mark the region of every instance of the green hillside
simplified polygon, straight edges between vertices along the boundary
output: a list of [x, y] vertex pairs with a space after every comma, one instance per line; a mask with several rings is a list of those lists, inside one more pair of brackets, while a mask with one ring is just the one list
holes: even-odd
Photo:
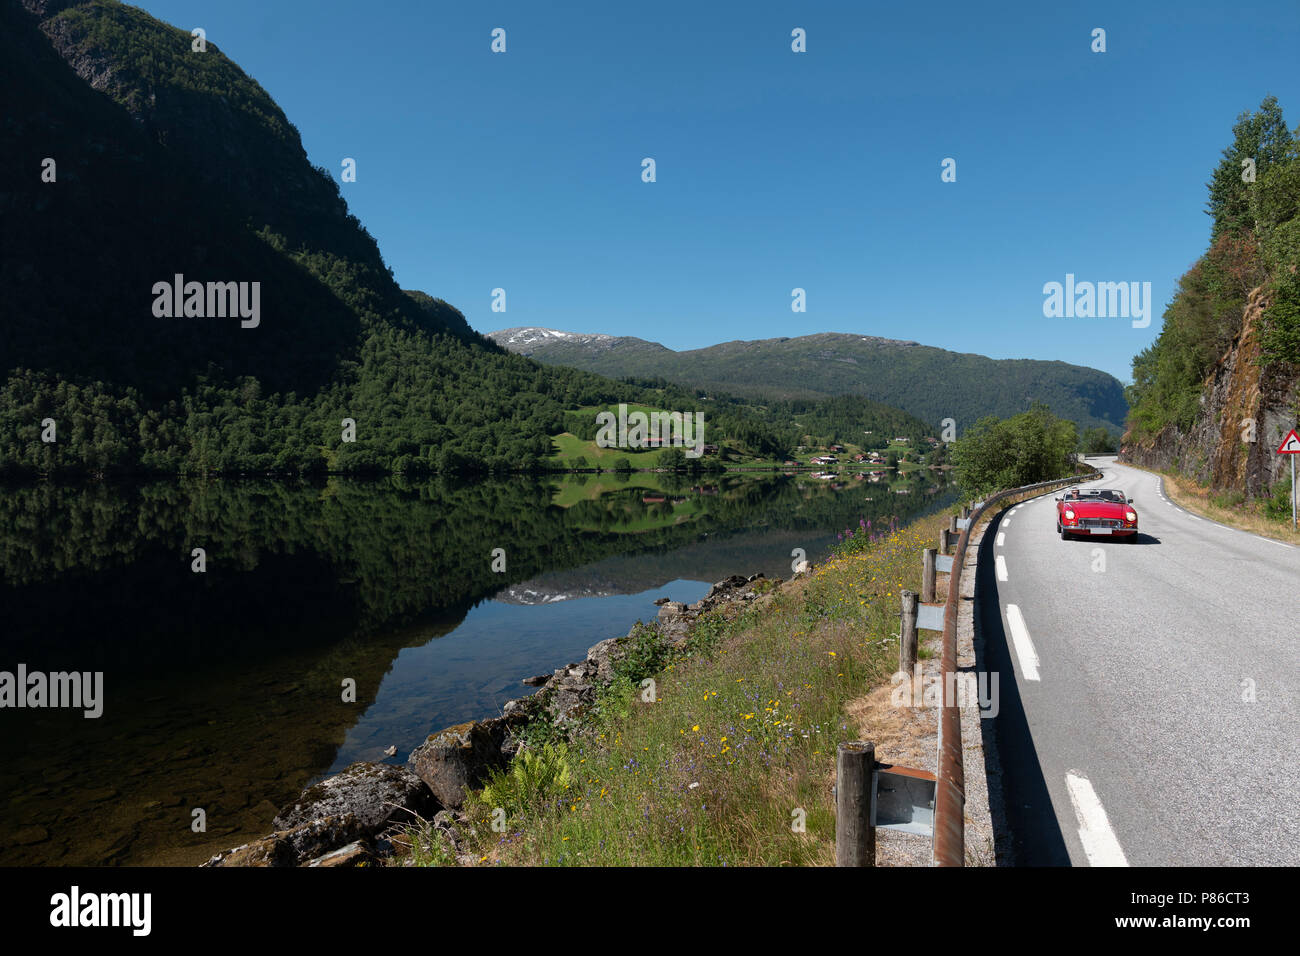
[[[944, 418], [953, 418], [962, 430], [984, 416], [1010, 417], [1039, 400], [1083, 428], [1101, 426], [1116, 434], [1121, 429], [1128, 409], [1120, 382], [1098, 370], [1055, 361], [991, 359], [981, 355], [956, 353], [914, 343], [851, 334], [825, 333], [800, 337], [728, 342], [697, 350], [675, 352], [653, 342], [624, 338], [586, 344], [567, 339], [540, 339], [509, 347], [544, 362], [586, 370], [613, 377], [660, 377], [690, 388], [754, 397], [809, 398], [854, 394], [903, 409], [937, 428]], [[501, 343], [513, 329], [491, 335]]]
[[[1191, 429], [1213, 384], [1206, 379], [1228, 351], [1239, 347], [1248, 304], [1257, 293], [1262, 314], [1251, 336], [1259, 355], [1253, 363], [1261, 372], [1255, 388], [1276, 406], [1284, 406], [1300, 365], [1300, 130], [1293, 133], [1287, 128], [1277, 98], [1269, 96], [1256, 111], [1241, 114], [1233, 128], [1233, 139], [1211, 177], [1208, 210], [1212, 220], [1209, 248], [1180, 279], [1176, 293], [1164, 315], [1161, 334], [1153, 344], [1133, 359], [1131, 438], [1137, 442], [1149, 441], [1166, 429], [1184, 433]], [[1244, 180], [1242, 162], [1252, 160], [1256, 175], [1252, 181]]]

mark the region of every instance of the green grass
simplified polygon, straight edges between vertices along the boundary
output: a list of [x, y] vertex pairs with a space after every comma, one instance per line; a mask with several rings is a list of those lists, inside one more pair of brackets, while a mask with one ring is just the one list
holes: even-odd
[[[939, 514], [775, 589], [761, 607], [727, 608], [706, 617], [695, 627], [687, 652], [657, 671], [654, 701], [644, 700], [639, 678], [662, 664], [645, 659], [602, 692], [585, 734], [572, 742], [562, 756], [551, 750], [532, 777], [552, 781], [567, 771], [568, 785], [560, 791], [540, 786], [532, 793], [509, 790], [506, 833], [491, 832], [491, 811], [500, 805], [501, 777], [468, 806], [476, 820], [472, 857], [485, 865], [831, 865], [834, 855], [833, 775], [837, 744], [860, 736], [846, 712], [848, 703], [887, 683], [897, 659], [898, 589], [919, 587], [920, 555], [948, 516]], [[802, 818], [803, 833], [792, 825]]]
[[585, 457], [589, 464], [611, 470], [618, 459], [626, 458], [635, 470], [656, 467], [661, 449], [640, 451], [618, 448], [603, 448], [597, 445], [595, 441], [585, 441], [570, 432], [564, 432], [552, 437], [553, 446], [556, 450], [549, 460], [560, 462], [568, 462], [580, 456]]

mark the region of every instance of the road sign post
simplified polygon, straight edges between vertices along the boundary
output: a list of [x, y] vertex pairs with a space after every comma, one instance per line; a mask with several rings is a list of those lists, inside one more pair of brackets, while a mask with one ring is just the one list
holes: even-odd
[[1292, 483], [1291, 503], [1292, 507], [1293, 531], [1297, 530], [1297, 493], [1295, 461], [1297, 455], [1300, 455], [1300, 434], [1293, 428], [1284, 439], [1277, 450], [1277, 454], [1287, 454], [1290, 458], [1290, 464]]

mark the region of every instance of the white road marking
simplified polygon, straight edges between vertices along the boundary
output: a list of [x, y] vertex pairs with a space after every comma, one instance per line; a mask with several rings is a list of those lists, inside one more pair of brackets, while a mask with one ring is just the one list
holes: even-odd
[[996, 538], [995, 546], [1000, 547], [1004, 546], [1005, 538], [1005, 532], [999, 532]]
[[1069, 771], [1065, 777], [1073, 807], [1080, 826], [1078, 833], [1090, 866], [1128, 867], [1128, 862], [1110, 824], [1103, 806], [1089, 780], [1077, 771]]
[[1025, 680], [1040, 681], [1038, 672], [1039, 660], [1026, 626], [1018, 606], [1009, 603], [1006, 608], [1008, 624], [1012, 633], [1013, 645]]
[[1001, 525], [1004, 528], [1009, 527], [1010, 523], [1010, 517], [1004, 519]]
[[1007, 582], [1008, 579], [1005, 558], [1001, 555], [997, 555], [995, 561], [997, 580], [1001, 582]]

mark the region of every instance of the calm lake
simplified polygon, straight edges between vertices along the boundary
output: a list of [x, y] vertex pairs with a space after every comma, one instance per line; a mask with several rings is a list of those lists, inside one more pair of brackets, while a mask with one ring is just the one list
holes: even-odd
[[[103, 715], [94, 720], [73, 709], [0, 710], [0, 865], [198, 864], [213, 853], [266, 833], [276, 812], [305, 786], [360, 759], [400, 763], [430, 733], [465, 720], [494, 716], [506, 700], [534, 692], [519, 681], [583, 657], [588, 647], [656, 616], [655, 598], [697, 601], [713, 582], [733, 573], [789, 577], [794, 547], [819, 561], [845, 527], [907, 521], [950, 503], [956, 496], [933, 475], [892, 484], [775, 475], [686, 477], [637, 474], [486, 481], [226, 481], [0, 487], [0, 671], [102, 671]], [[206, 833], [190, 830], [195, 807], [206, 812]], [[192, 571], [195, 548], [205, 551], [206, 571]], [[505, 550], [505, 571], [492, 570], [495, 548]], [[342, 687], [355, 680], [356, 702], [344, 702]]]

